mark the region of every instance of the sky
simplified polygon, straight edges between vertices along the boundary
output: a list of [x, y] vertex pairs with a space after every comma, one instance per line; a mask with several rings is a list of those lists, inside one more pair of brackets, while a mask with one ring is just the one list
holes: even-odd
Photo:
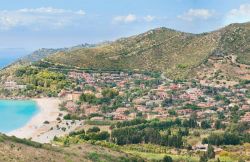
[[250, 0], [7, 0], [0, 0], [0, 49], [17, 48], [28, 50], [34, 50], [40, 48], [51, 48], [68, 47], [85, 43], [97, 43], [105, 41], [111, 41], [121, 37], [125, 37], [141, 33], [154, 28], [161, 27], [166, 27], [186, 32], [197, 33], [208, 32], [222, 27], [231, 23], [238, 23], [250, 21]]

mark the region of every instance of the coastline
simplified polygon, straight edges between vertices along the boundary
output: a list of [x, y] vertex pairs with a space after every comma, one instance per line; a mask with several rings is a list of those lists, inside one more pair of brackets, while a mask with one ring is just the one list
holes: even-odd
[[[57, 122], [56, 118], [57, 119], [60, 113], [64, 113], [59, 110], [60, 99], [56, 98], [40, 98], [36, 99], [31, 99], [36, 102], [39, 110], [37, 114], [30, 119], [23, 127], [19, 128], [8, 133], [6, 134], [11, 136], [13, 136], [11, 135], [18, 137], [18, 138], [35, 139], [42, 133], [43, 133], [44, 129], [41, 128], [53, 126], [51, 125], [56, 122]], [[46, 121], [50, 122], [47, 124], [43, 123]], [[49, 141], [44, 141], [44, 143], [47, 142]]]

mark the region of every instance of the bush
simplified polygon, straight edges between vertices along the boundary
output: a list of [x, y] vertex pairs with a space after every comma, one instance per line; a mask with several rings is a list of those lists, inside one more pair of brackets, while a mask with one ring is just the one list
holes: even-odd
[[193, 134], [194, 136], [199, 137], [200, 136], [200, 132], [196, 131], [194, 131]]
[[166, 155], [163, 159], [162, 162], [173, 162], [173, 160], [171, 156]]
[[95, 126], [93, 127], [88, 129], [87, 132], [88, 133], [93, 133], [100, 132], [100, 128]]
[[85, 134], [85, 130], [84, 129], [80, 129], [82, 130], [74, 131], [69, 133], [69, 136], [75, 136], [76, 135]]
[[91, 152], [93, 153], [89, 153], [88, 157], [90, 160], [96, 162], [94, 161], [99, 161], [99, 155], [95, 152]]

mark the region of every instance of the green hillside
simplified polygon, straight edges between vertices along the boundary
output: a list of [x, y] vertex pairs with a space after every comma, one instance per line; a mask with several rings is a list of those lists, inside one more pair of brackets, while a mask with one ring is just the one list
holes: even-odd
[[164, 28], [158, 28], [139, 35], [120, 39], [116, 41], [92, 46], [85, 46], [81, 48], [70, 48], [70, 50], [56, 50], [53, 54], [53, 50], [47, 51], [41, 56], [40, 51], [37, 57], [35, 52], [29, 60], [33, 60], [37, 61], [41, 59], [53, 67], [53, 65], [64, 67], [91, 69], [112, 70], [131, 70], [156, 71], [164, 73], [168, 77], [174, 79], [190, 77], [195, 75], [197, 67], [204, 63], [211, 56], [218, 56], [235, 55], [239, 63], [250, 64], [250, 23], [245, 23], [243, 24], [233, 24], [209, 33], [195, 34], [186, 33]]
[[50, 62], [86, 68], [109, 69], [126, 69], [133, 70], [137, 69], [141, 70], [158, 71], [164, 72], [168, 76], [174, 78], [185, 77], [192, 73], [192, 69], [196, 67], [202, 63], [211, 55], [218, 52], [224, 55], [233, 54], [238, 55], [238, 60], [243, 63], [250, 63], [249, 46], [250, 48], [250, 23], [244, 24], [233, 24], [214, 32], [199, 34], [190, 34], [164, 28], [158, 28], [136, 36], [120, 39], [114, 42], [92, 48], [79, 49], [66, 52], [60, 52], [51, 56], [46, 60]]
[[69, 65], [86, 68], [109, 69], [111, 70], [116, 69], [123, 69], [136, 70], [134, 69], [153, 71], [159, 71], [164, 72], [168, 75], [177, 77], [180, 76], [186, 76], [192, 68], [202, 63], [215, 48], [216, 47], [218, 38], [208, 34], [196, 35], [180, 32], [164, 28], [159, 28], [140, 35], [118, 40], [112, 43], [100, 46], [94, 48], [80, 49], [68, 52], [60, 52], [54, 55], [51, 55], [47, 60], [54, 63]]
[[219, 47], [220, 52], [227, 55], [232, 54], [237, 56], [237, 61], [244, 64], [250, 64], [250, 23], [246, 23], [242, 24], [232, 24], [225, 28], [220, 30], [221, 34], [221, 38], [219, 43]]
[[85, 43], [86, 44], [82, 44], [75, 46], [67, 48], [43, 48], [39, 49], [24, 57], [18, 60], [14, 63], [12, 64], [27, 64], [38, 61], [49, 56], [50, 55], [54, 54], [61, 51], [61, 52], [74, 50], [78, 49], [87, 48], [95, 47], [97, 45], [93, 44], [89, 44]]

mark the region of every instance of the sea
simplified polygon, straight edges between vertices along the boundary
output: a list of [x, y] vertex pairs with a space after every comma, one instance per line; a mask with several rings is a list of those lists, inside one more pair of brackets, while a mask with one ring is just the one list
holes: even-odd
[[22, 57], [30, 53], [31, 52], [22, 48], [0, 48], [0, 69], [1, 69], [10, 64], [16, 61]]
[[[35, 101], [28, 100], [24, 101], [16, 100], [0, 100], [0, 132], [5, 133], [7, 133], [19, 128], [20, 128], [26, 124], [39, 110], [37, 105]], [[24, 56], [30, 53], [30, 52], [22, 48], [0, 48], [0, 69], [1, 69], [5, 67], [19, 59]]]
[[26, 125], [29, 120], [39, 112], [39, 110], [38, 106], [36, 102], [31, 100], [0, 100], [0, 132], [3, 133], [8, 133], [12, 131], [22, 127]]

